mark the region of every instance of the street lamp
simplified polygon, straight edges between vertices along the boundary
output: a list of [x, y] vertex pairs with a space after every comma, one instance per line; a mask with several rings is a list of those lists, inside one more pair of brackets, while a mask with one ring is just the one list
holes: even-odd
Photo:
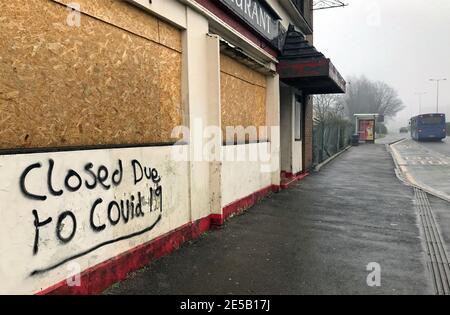
[[441, 78], [443, 79], [430, 79], [430, 81], [438, 83], [437, 84], [437, 111], [436, 111], [438, 114], [439, 110], [439, 85], [440, 81], [444, 81], [448, 80], [445, 78]]
[[422, 107], [422, 96], [427, 94], [427, 92], [418, 92], [414, 94], [419, 96], [419, 114], [420, 116], [422, 109], [421, 111]]

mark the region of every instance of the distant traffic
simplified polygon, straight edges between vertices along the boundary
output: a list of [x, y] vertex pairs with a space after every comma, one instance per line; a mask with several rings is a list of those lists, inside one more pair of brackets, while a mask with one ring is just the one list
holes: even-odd
[[414, 140], [419, 141], [440, 141], [446, 138], [447, 134], [446, 118], [445, 114], [439, 113], [433, 113], [429, 114], [425, 114], [416, 116], [411, 118], [410, 123], [411, 136]]

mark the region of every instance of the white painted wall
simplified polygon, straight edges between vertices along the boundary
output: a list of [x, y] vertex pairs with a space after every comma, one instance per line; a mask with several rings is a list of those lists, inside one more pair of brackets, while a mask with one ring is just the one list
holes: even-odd
[[293, 136], [294, 124], [293, 126], [294, 106], [294, 95], [292, 89], [288, 87], [282, 86], [280, 93], [281, 94], [280, 99], [281, 99], [280, 104], [281, 120], [280, 125], [282, 126], [281, 131], [281, 170], [283, 171], [292, 173], [292, 167], [293, 145], [292, 145], [294, 141]]
[[281, 170], [289, 173], [296, 174], [303, 171], [303, 141], [296, 141], [294, 131], [295, 133], [295, 89], [289, 87], [283, 86], [280, 91], [281, 95], [281, 102], [280, 106], [281, 116]]
[[280, 153], [281, 145], [280, 110], [280, 83], [278, 73], [271, 76], [267, 76], [267, 87], [266, 89], [267, 93], [266, 100], [267, 122], [267, 126], [271, 128], [271, 131], [268, 136], [270, 142], [271, 152], [272, 181], [272, 184], [278, 186], [280, 183], [281, 161]]
[[[0, 156], [0, 241], [2, 254], [0, 261], [0, 294], [28, 294], [40, 291], [67, 278], [71, 271], [81, 271], [122, 253], [183, 225], [189, 222], [190, 213], [189, 200], [189, 162], [174, 162], [171, 158], [171, 147], [147, 147], [140, 148], [97, 150]], [[125, 223], [122, 219], [115, 227], [109, 222], [107, 205], [110, 201], [128, 199], [134, 194], [136, 205], [138, 192], [142, 193], [142, 206], [144, 217], [136, 218]], [[160, 185], [162, 189], [162, 208], [160, 203], [154, 204], [154, 211], [150, 213], [150, 188], [158, 187], [152, 180], [144, 179], [135, 185], [133, 168], [131, 163], [136, 158], [142, 165], [157, 170], [161, 178]], [[111, 186], [111, 173], [118, 169], [120, 159], [123, 164], [123, 180], [118, 186], [107, 189], [100, 185], [93, 189], [87, 189], [84, 181], [93, 182], [93, 177], [85, 171], [85, 165], [92, 162], [95, 172], [102, 165], [108, 169], [109, 175], [106, 184]], [[72, 240], [65, 244], [58, 240], [56, 230], [58, 216], [68, 210], [74, 213], [77, 223], [76, 231]], [[98, 245], [142, 230], [151, 226], [157, 222], [152, 230], [135, 237], [102, 247], [52, 270], [33, 275], [33, 271], [46, 269], [72, 256], [88, 250]], [[71, 168], [83, 178], [83, 186], [77, 192], [71, 192], [64, 188], [65, 177]], [[42, 167], [33, 169], [25, 179], [25, 188], [33, 194], [48, 196], [46, 201], [32, 200], [24, 194], [20, 187], [20, 178], [27, 167], [36, 163], [41, 163]], [[50, 159], [54, 160], [54, 170], [52, 180], [56, 190], [63, 189], [62, 196], [53, 196], [48, 192], [47, 179]], [[40, 222], [52, 217], [52, 222], [39, 228], [38, 253], [33, 252], [36, 233], [33, 210], [37, 210]], [[92, 229], [90, 223], [91, 208], [98, 197], [103, 199], [94, 212], [94, 223], [99, 226], [106, 223], [106, 229], [97, 232]], [[63, 221], [62, 236], [70, 236], [73, 226], [71, 219], [67, 218]], [[76, 187], [77, 181], [73, 179], [68, 182]], [[116, 220], [116, 214], [114, 210], [112, 218]], [[138, 179], [140, 174], [137, 167]], [[161, 213], [161, 220], [157, 220]]]
[[[208, 107], [210, 111], [208, 118], [208, 125], [217, 127], [216, 131], [220, 131], [222, 122], [221, 115], [221, 100], [220, 47], [220, 40], [219, 36], [211, 34], [207, 34], [207, 46], [208, 56], [207, 60], [208, 68], [208, 102], [209, 100]], [[210, 175], [209, 179], [210, 199], [210, 211], [214, 214], [222, 214], [222, 196], [221, 187], [222, 165], [220, 158], [222, 147], [223, 136], [219, 132], [213, 134], [216, 135], [210, 154]]]
[[[271, 166], [270, 155], [271, 150], [269, 142], [259, 143], [236, 145], [223, 146], [223, 155], [221, 184], [222, 188], [222, 206], [224, 207], [255, 192], [272, 185], [272, 173], [266, 169]], [[249, 157], [250, 152], [255, 153], [257, 157], [260, 154], [269, 158], [263, 159], [259, 161], [252, 161]], [[241, 156], [245, 156], [245, 162], [237, 159]], [[233, 162], [230, 157], [235, 157]]]
[[186, 8], [187, 16], [187, 30], [183, 36], [183, 49], [184, 53], [183, 66], [183, 85], [185, 104], [189, 116], [187, 122], [187, 124], [191, 131], [190, 142], [190, 156], [192, 160], [190, 170], [190, 189], [192, 216], [190, 220], [194, 221], [210, 214], [211, 210], [211, 198], [212, 192], [210, 182], [210, 172], [211, 162], [203, 156], [203, 148], [207, 143], [208, 139], [204, 137], [204, 128], [217, 118], [217, 109], [214, 105], [215, 100], [211, 98], [211, 89], [218, 85], [216, 82], [210, 82], [211, 76], [210, 64], [208, 61], [211, 52], [213, 59], [216, 52], [211, 44], [208, 34], [208, 20], [203, 16], [190, 8]]
[[293, 151], [292, 160], [292, 174], [296, 174], [302, 171], [303, 169], [303, 142], [301, 141], [293, 141], [292, 146], [292, 153]]

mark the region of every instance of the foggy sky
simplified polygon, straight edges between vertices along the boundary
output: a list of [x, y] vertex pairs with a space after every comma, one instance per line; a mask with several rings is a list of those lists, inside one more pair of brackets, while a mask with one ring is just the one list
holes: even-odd
[[395, 88], [406, 107], [388, 126], [398, 128], [402, 125], [407, 126], [409, 117], [419, 114], [419, 98], [415, 92], [428, 92], [422, 98], [422, 113], [436, 111], [436, 83], [430, 82], [430, 78], [444, 78], [448, 80], [440, 83], [440, 112], [447, 113], [447, 121], [450, 121], [450, 0], [345, 0], [349, 7], [315, 11], [314, 19], [315, 47], [329, 58], [344, 77], [364, 75], [370, 79], [384, 81]]

